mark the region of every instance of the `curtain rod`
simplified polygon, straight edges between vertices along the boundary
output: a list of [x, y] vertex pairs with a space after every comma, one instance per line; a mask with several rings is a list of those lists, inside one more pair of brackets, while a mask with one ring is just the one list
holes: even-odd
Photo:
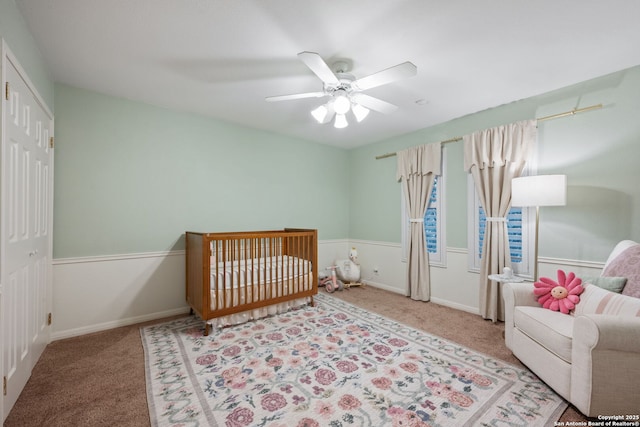
[[[601, 104], [597, 104], [591, 106], [575, 109], [561, 113], [551, 115], [542, 117], [537, 119], [538, 122], [574, 115], [580, 113], [602, 108], [604, 106]], [[390, 157], [396, 156], [397, 152], [392, 152], [381, 155], [375, 157], [376, 160], [382, 159]], [[463, 137], [455, 137], [445, 140], [439, 142], [443, 143], [447, 143], [459, 141], [463, 139]]]

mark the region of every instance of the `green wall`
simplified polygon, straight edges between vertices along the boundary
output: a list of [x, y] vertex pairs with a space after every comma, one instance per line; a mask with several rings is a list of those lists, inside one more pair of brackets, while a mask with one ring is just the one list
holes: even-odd
[[[400, 190], [395, 178], [395, 157], [375, 161], [375, 156], [413, 146], [460, 136], [477, 130], [599, 103], [605, 104], [603, 109], [539, 124], [539, 172], [544, 173], [565, 173], [568, 177], [568, 206], [540, 209], [540, 256], [603, 262], [612, 246], [620, 239], [640, 239], [640, 66], [471, 115], [405, 135], [348, 151], [270, 133], [244, 128], [200, 116], [172, 111], [52, 83], [41, 54], [14, 1], [0, 0], [0, 36], [4, 39], [56, 117], [54, 229], [54, 258], [181, 249], [184, 230], [241, 230], [289, 227], [318, 227], [321, 239], [356, 239], [399, 243], [400, 239]], [[467, 248], [466, 215], [467, 179], [462, 167], [462, 142], [445, 144], [447, 164], [447, 247]], [[327, 208], [330, 201], [338, 208]]]
[[[348, 237], [348, 153], [342, 149], [246, 128], [191, 114], [182, 113], [62, 85], [55, 85], [56, 121], [54, 231], [54, 258], [61, 258], [183, 249], [183, 234], [186, 230], [207, 232], [276, 229], [287, 227], [318, 228], [320, 239], [340, 239]], [[336, 208], [327, 208], [328, 201], [334, 201]]]
[[[640, 67], [635, 67], [538, 96], [463, 117], [409, 134], [352, 150], [350, 154], [351, 181], [350, 238], [400, 243], [400, 188], [395, 179], [396, 157], [376, 160], [375, 156], [413, 146], [454, 138], [479, 130], [534, 117], [542, 117], [576, 108], [602, 103], [603, 109], [538, 123], [538, 174], [562, 173], [568, 176], [568, 203], [566, 207], [540, 208], [540, 256], [569, 259], [603, 261], [615, 243], [623, 239], [640, 240], [640, 169], [637, 164], [640, 159]], [[467, 248], [467, 178], [463, 168], [462, 141], [444, 145], [447, 159], [447, 247]]]
[[13, 0], [0, 0], [0, 36], [7, 44], [10, 50], [16, 57], [29, 76], [30, 79], [36, 87], [39, 94], [50, 109], [54, 110], [54, 84], [49, 75], [45, 63], [39, 50], [22, 16]]

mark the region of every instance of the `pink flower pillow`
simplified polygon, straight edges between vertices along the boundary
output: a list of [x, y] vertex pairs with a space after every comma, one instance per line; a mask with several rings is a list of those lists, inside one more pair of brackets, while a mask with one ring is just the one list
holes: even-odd
[[567, 276], [563, 270], [557, 270], [558, 281], [543, 277], [539, 281], [534, 283], [534, 294], [538, 296], [538, 302], [545, 308], [555, 311], [559, 311], [566, 314], [573, 310], [580, 300], [579, 296], [584, 290], [581, 279], [576, 277], [574, 273], [570, 272]]

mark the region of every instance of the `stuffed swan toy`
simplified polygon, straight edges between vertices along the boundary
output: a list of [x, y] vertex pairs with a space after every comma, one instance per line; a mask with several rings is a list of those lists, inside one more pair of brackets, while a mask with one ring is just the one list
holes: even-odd
[[360, 266], [358, 262], [358, 256], [356, 248], [352, 247], [349, 254], [349, 259], [337, 260], [336, 263], [336, 271], [338, 278], [344, 282], [354, 283], [360, 281]]

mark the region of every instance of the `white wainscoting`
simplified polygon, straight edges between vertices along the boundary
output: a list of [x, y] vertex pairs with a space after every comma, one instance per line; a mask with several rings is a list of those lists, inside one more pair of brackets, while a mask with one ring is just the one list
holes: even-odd
[[[56, 340], [185, 313], [190, 310], [185, 302], [185, 268], [184, 251], [173, 251], [137, 254], [59, 259], [53, 260], [53, 310], [52, 339]], [[401, 294], [406, 294], [406, 263], [402, 261], [402, 246], [397, 243], [342, 239], [319, 241], [318, 257], [319, 271], [323, 271], [337, 260], [347, 258], [350, 247], [357, 247], [361, 268], [361, 278], [367, 285], [380, 288]], [[447, 267], [431, 267], [431, 302], [478, 314], [478, 274], [467, 271], [467, 249], [447, 248]], [[540, 276], [556, 277], [556, 270], [574, 271], [577, 275], [599, 275], [604, 263], [540, 258]]]
[[[438, 304], [473, 313], [479, 315], [479, 273], [468, 271], [467, 248], [447, 248], [446, 261], [446, 267], [431, 267], [431, 301]], [[350, 240], [350, 246], [356, 247], [358, 251], [362, 280], [371, 286], [377, 287], [402, 294], [406, 294], [406, 263], [401, 261], [402, 257], [402, 249], [400, 244], [384, 242], [357, 240]], [[605, 263], [549, 258], [539, 258], [539, 276], [555, 278], [557, 270], [571, 271], [579, 275], [599, 275]]]
[[406, 294], [406, 263], [402, 262], [402, 246], [398, 243], [394, 243], [374, 241], [352, 240], [350, 246], [356, 248], [361, 269], [361, 281], [368, 285], [380, 288], [400, 294]]
[[350, 246], [349, 247], [350, 241], [347, 239], [341, 239], [337, 240], [322, 240], [318, 242], [318, 255], [319, 273], [321, 272], [330, 273], [326, 268], [333, 265], [337, 259], [344, 259], [348, 257]]
[[[447, 268], [431, 266], [431, 302], [474, 313], [478, 313], [478, 274], [467, 272], [467, 250], [448, 248], [446, 257]], [[406, 262], [402, 262], [402, 248], [400, 244], [394, 243], [354, 240], [350, 243], [358, 249], [362, 280], [368, 285], [407, 295]]]
[[115, 256], [57, 259], [53, 261], [53, 308], [52, 339], [60, 339], [174, 315], [186, 313], [190, 310], [185, 301], [185, 266], [184, 251], [119, 255]]
[[[185, 251], [173, 251], [137, 254], [127, 254], [110, 256], [57, 259], [53, 260], [53, 308], [52, 339], [56, 340], [190, 312], [185, 300]], [[344, 258], [349, 254], [349, 239], [341, 240], [328, 240], [319, 242], [318, 254], [320, 270], [333, 264], [335, 259]]]

